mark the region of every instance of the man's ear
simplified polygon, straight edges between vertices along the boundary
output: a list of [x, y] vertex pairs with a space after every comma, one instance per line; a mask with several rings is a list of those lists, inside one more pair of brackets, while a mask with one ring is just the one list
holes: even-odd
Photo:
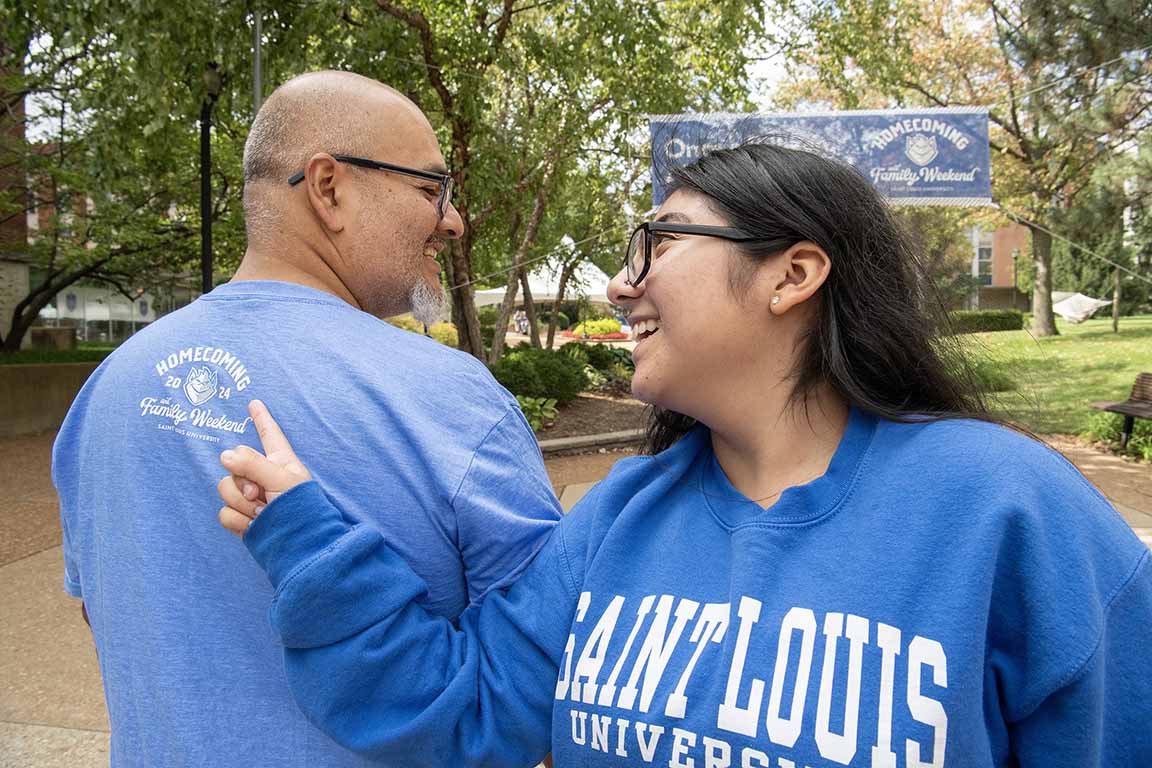
[[800, 241], [775, 258], [779, 265], [776, 271], [777, 276], [783, 269], [783, 275], [776, 279], [769, 305], [771, 312], [776, 315], [781, 315], [811, 298], [827, 279], [831, 270], [831, 259], [820, 246], [810, 241]]
[[346, 225], [346, 215], [351, 187], [347, 169], [327, 153], [316, 153], [305, 164], [303, 184], [311, 207], [326, 229], [334, 233], [342, 232]]

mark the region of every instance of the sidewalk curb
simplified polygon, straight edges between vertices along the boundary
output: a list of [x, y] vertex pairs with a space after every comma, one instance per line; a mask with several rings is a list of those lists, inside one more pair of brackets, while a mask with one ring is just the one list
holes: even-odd
[[546, 455], [559, 452], [582, 449], [608, 447], [632, 444], [640, 442], [645, 434], [645, 429], [632, 430], [538, 441], [542, 453]]

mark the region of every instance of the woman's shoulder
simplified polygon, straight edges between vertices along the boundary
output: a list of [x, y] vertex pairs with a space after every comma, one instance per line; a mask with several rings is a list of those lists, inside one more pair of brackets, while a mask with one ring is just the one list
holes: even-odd
[[881, 421], [876, 443], [879, 451], [885, 455], [886, 462], [918, 466], [925, 472], [925, 477], [945, 476], [960, 480], [968, 479], [984, 487], [1040, 481], [1047, 488], [1059, 487], [1064, 492], [1074, 491], [1100, 495], [1068, 459], [1036, 437], [1002, 424], [974, 419], [944, 419], [906, 422]]
[[879, 484], [896, 483], [916, 498], [935, 500], [951, 526], [959, 526], [969, 533], [1000, 541], [1002, 546], [1024, 550], [1062, 550], [1069, 556], [1082, 556], [1090, 550], [1128, 556], [1142, 553], [1143, 546], [1109, 500], [1064, 456], [1035, 437], [995, 423], [966, 419], [905, 423], [881, 422], [871, 463]]

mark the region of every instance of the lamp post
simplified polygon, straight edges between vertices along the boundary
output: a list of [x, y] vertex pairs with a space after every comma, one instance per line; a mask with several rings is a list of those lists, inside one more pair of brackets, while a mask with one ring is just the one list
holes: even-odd
[[1020, 253], [1019, 249], [1012, 249], [1013, 273], [1013, 285], [1014, 291], [1013, 298], [1014, 304], [1018, 304], [1019, 293], [1018, 282], [1018, 264]]
[[200, 121], [201, 231], [201, 273], [202, 293], [209, 293], [213, 287], [213, 272], [211, 234], [211, 129], [212, 111], [222, 89], [222, 80], [217, 62], [209, 62], [203, 74], [205, 89], [205, 95], [201, 108]]

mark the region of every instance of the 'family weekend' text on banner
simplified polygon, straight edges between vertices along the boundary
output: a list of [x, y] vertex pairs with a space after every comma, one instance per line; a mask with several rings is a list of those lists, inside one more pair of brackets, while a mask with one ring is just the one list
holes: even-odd
[[772, 136], [816, 147], [855, 166], [891, 203], [915, 205], [989, 205], [991, 201], [989, 129], [987, 108], [976, 107], [934, 109], [763, 114], [695, 114], [650, 116], [654, 206], [663, 202], [670, 167], [689, 164], [711, 149], [732, 147], [757, 137]]

